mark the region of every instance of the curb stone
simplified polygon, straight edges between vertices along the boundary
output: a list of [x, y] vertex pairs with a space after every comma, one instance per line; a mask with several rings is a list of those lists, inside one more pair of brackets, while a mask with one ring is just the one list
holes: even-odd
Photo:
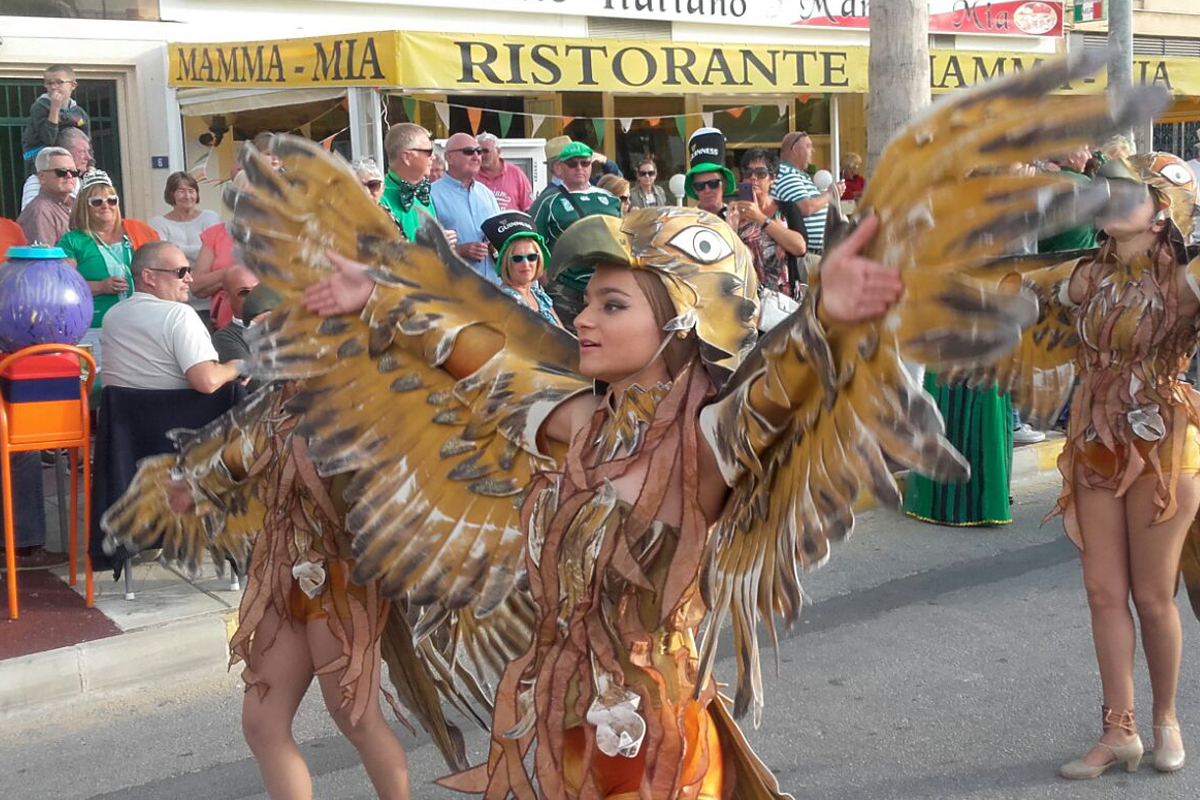
[[61, 648], [0, 661], [0, 718], [93, 694], [134, 687], [166, 678], [177, 679], [186, 673], [226, 669], [229, 655], [228, 641], [236, 627], [235, 611], [201, 616]]

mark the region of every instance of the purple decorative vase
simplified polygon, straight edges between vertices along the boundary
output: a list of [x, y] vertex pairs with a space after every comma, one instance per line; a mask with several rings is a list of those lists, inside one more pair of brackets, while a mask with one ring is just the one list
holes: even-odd
[[0, 265], [0, 352], [12, 352], [38, 344], [50, 343], [75, 345], [84, 337], [93, 314], [93, 299], [85, 280], [65, 259], [65, 253], [58, 247], [28, 246], [9, 247], [6, 261]]

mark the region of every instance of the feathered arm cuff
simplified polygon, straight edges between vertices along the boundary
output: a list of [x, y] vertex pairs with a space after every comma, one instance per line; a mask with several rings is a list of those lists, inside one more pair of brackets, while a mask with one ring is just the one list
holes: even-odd
[[799, 309], [764, 338], [726, 385], [720, 397], [701, 411], [701, 428], [718, 460], [725, 481], [732, 487], [746, 469], [761, 475], [760, 456], [777, 438], [789, 422], [798, 417], [801, 429], [807, 427], [823, 404], [830, 407], [839, 388], [848, 379], [839, 348], [838, 326], [825, 327], [818, 314], [819, 289], [809, 295]]

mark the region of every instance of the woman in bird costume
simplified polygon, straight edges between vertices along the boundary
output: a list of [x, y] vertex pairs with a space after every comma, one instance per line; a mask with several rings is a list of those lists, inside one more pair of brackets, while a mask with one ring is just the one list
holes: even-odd
[[[1097, 66], [1092, 60], [1053, 65], [951, 98], [915, 122], [891, 145], [861, 205], [872, 212], [855, 231], [833, 230], [819, 284], [799, 310], [759, 340], [754, 271], [747, 251], [727, 225], [699, 209], [647, 208], [622, 219], [588, 218], [571, 227], [555, 247], [552, 273], [583, 264], [595, 267], [577, 341], [474, 275], [452, 252], [432, 221], [413, 244], [400, 242], [384, 218], [339, 205], [363, 194], [343, 165], [311, 143], [282, 137], [274, 148], [285, 168], [276, 174], [245, 153], [254, 193], [232, 196], [246, 263], [289, 299], [263, 325], [252, 346], [262, 373], [304, 382], [286, 405], [321, 475], [355, 473], [343, 493], [353, 581], [409, 603], [417, 643], [443, 629], [452, 671], [493, 636], [487, 623], [513, 596], [531, 597], [535, 610], [521, 654], [506, 665], [492, 694], [491, 745], [486, 763], [443, 780], [444, 786], [497, 798], [784, 798], [732, 720], [750, 710], [757, 725], [763, 704], [757, 624], [774, 637], [774, 614], [794, 622], [801, 604], [799, 569], [820, 564], [853, 524], [852, 503], [862, 490], [894, 509], [901, 501], [887, 458], [944, 481], [966, 477], [963, 460], [945, 441], [936, 409], [907, 375], [899, 356], [946, 367], [1000, 357], [1037, 313], [1032, 297], [964, 275], [1031, 230], [1070, 223], [1107, 201], [1104, 182], [1086, 188], [1054, 177], [996, 176], [985, 169], [1058, 151], [1144, 118], [1162, 103], [1159, 95], [1049, 98], [1048, 92]], [[712, 676], [718, 634], [732, 620], [737, 670], [737, 695], [729, 709]]]
[[1170, 154], [1148, 153], [1108, 162], [1098, 173], [1112, 185], [1136, 188], [1136, 206], [1103, 222], [1100, 247], [1061, 263], [1045, 265], [1062, 254], [1002, 261], [990, 268], [1010, 283], [1022, 281], [1035, 291], [1041, 304], [1039, 319], [1025, 334], [1020, 348], [991, 368], [976, 372], [971, 380], [985, 384], [995, 381], [1015, 392], [1025, 414], [1045, 425], [1055, 419], [1077, 378], [1065, 445], [1058, 464], [1065, 485], [1052, 514], [1062, 514], [1068, 536], [1080, 549], [1103, 693], [1101, 741], [1086, 754], [1059, 770], [1067, 778], [1094, 778], [1116, 762], [1134, 771], [1144, 753], [1134, 716], [1133, 673], [1135, 630], [1128, 599], [1132, 596], [1140, 624], [1153, 695], [1154, 766], [1163, 772], [1181, 768], [1185, 757], [1174, 703], [1181, 656], [1180, 622], [1174, 599], [1181, 563], [1195, 609], [1200, 609], [1200, 534], [1188, 535], [1200, 503], [1200, 395], [1182, 379], [1200, 336], [1200, 259], [1189, 257], [1185, 245], [1196, 215], [1197, 186], [1185, 162]]

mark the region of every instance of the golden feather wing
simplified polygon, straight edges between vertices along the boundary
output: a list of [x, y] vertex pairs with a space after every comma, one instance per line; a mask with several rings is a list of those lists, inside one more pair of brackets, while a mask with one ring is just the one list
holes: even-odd
[[169, 433], [179, 452], [142, 459], [127, 491], [102, 515], [101, 526], [105, 533], [104, 548], [113, 553], [120, 546], [130, 553], [153, 547], [161, 536], [163, 557], [196, 573], [202, 553], [209, 552], [219, 571], [230, 558], [244, 572], [253, 541], [262, 528], [264, 512], [257, 490], [254, 466], [280, 410], [280, 387], [267, 385], [233, 409], [197, 431], [177, 430]]
[[1001, 258], [971, 273], [1002, 291], [1027, 291], [1037, 300], [1037, 317], [1023, 332], [1017, 347], [994, 360], [976, 365], [954, 364], [937, 375], [943, 383], [964, 383], [973, 388], [986, 388], [995, 384], [1001, 393], [1009, 393], [1023, 420], [1040, 429], [1052, 427], [1070, 396], [1076, 377], [1075, 361], [1079, 343], [1076, 312], [1067, 296], [1070, 281], [1078, 266], [1095, 255], [1095, 249]]
[[[253, 191], [228, 197], [236, 212], [236, 231], [247, 266], [271, 279], [286, 301], [251, 338], [257, 368], [268, 377], [306, 377], [304, 386], [288, 407], [302, 417], [299, 433], [310, 438], [310, 455], [324, 475], [355, 471], [345, 493], [357, 581], [380, 579], [384, 593], [452, 611], [468, 606], [482, 618], [501, 606], [523, 571], [522, 491], [535, 472], [555, 465], [536, 445], [538, 423], [563, 399], [591, 385], [577, 375], [574, 339], [501, 293], [454, 256], [435, 222], [428, 219], [415, 244], [402, 243], [381, 208], [355, 202], [352, 215], [326, 200], [328, 196], [364, 195], [346, 166], [310, 142], [279, 136], [274, 146], [284, 170], [249, 169]], [[300, 294], [311, 283], [332, 273], [324, 252], [330, 248], [369, 264], [378, 286], [362, 317], [318, 317], [304, 309]], [[260, 160], [248, 153], [248, 165]]]
[[[966, 463], [946, 439], [938, 410], [907, 373], [901, 358], [943, 369], [995, 362], [1015, 347], [1038, 313], [1031, 291], [1000, 286], [975, 272], [1032, 232], [1062, 228], [1117, 201], [1106, 184], [1080, 185], [1062, 178], [1011, 174], [1009, 166], [1063, 152], [1147, 117], [1165, 101], [1159, 92], [1137, 92], [1122, 96], [1050, 97], [1049, 92], [1071, 79], [1094, 71], [1100, 64], [1091, 56], [1052, 65], [947, 98], [906, 128], [886, 147], [860, 206], [879, 219], [879, 229], [863, 254], [899, 269], [905, 286], [901, 300], [878, 322], [823, 330], [812, 299], [760, 342], [700, 420], [732, 492], [714, 531], [701, 586], [713, 617], [701, 646], [701, 687], [715, 657], [717, 635], [727, 614], [732, 621], [738, 673], [735, 715], [753, 709], [756, 724], [762, 709], [762, 677], [756, 624], [761, 620], [774, 641], [773, 614], [793, 623], [802, 603], [799, 569], [820, 565], [828, 556], [830, 544], [852, 531], [854, 501], [864, 491], [895, 508], [902, 499], [889, 468], [889, 460], [941, 481], [963, 480], [968, 474]], [[831, 248], [847, 234], [849, 227], [833, 215], [825, 239]]]

